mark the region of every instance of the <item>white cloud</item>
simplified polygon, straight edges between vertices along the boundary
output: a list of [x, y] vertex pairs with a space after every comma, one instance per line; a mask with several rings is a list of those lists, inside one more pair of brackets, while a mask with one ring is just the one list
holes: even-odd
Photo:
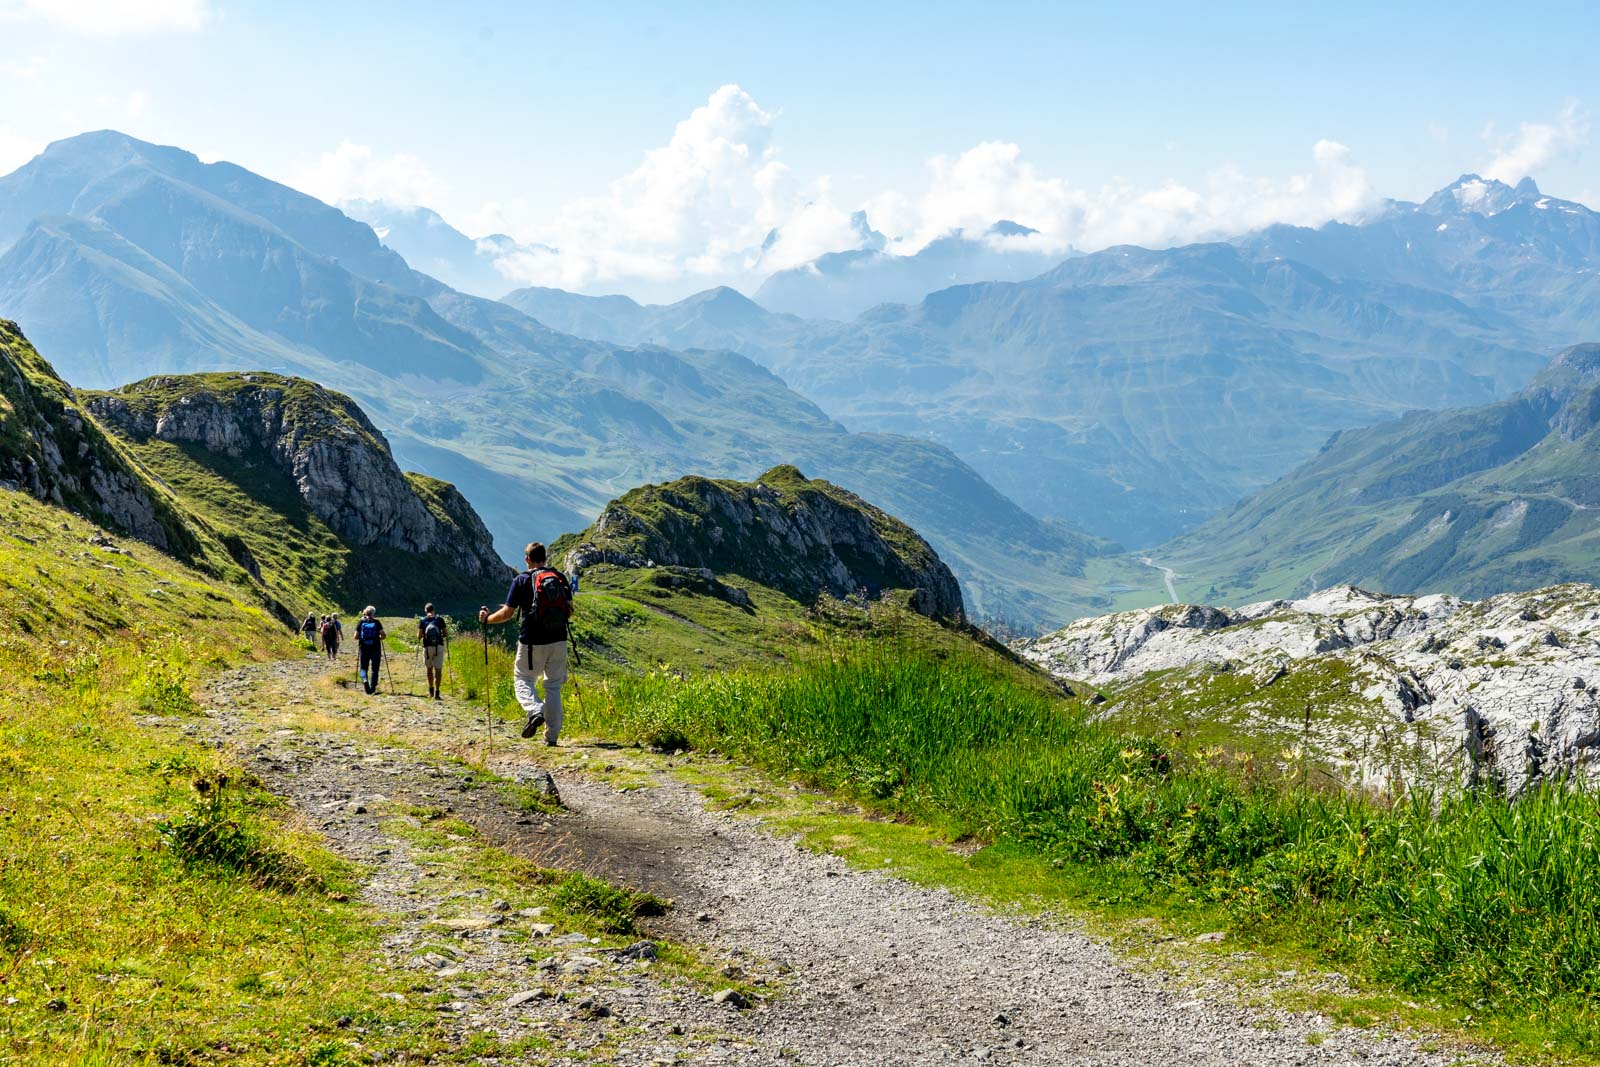
[[142, 89], [137, 89], [130, 93], [124, 104], [124, 109], [128, 118], [137, 118], [142, 116], [146, 111], [149, 101], [149, 95], [147, 91]]
[[8, 174], [29, 161], [41, 152], [45, 146], [44, 142], [30, 139], [0, 126], [0, 175]]
[[1540, 123], [1522, 122], [1514, 135], [1497, 138], [1492, 126], [1485, 128], [1484, 135], [1496, 154], [1493, 160], [1480, 171], [1484, 177], [1513, 184], [1587, 142], [1590, 126], [1588, 115], [1580, 110], [1576, 101], [1569, 101], [1554, 122]]
[[406, 152], [381, 157], [368, 146], [343, 140], [336, 149], [314, 158], [304, 157], [292, 164], [288, 184], [332, 204], [358, 199], [383, 200], [395, 205], [426, 205], [440, 202], [448, 192], [419, 157]]
[[[803, 180], [776, 157], [774, 116], [737, 85], [725, 85], [679, 124], [666, 144], [647, 153], [637, 168], [612, 183], [604, 194], [571, 202], [542, 220], [524, 204], [489, 204], [466, 220], [471, 232], [507, 231], [535, 249], [509, 255], [497, 264], [509, 278], [524, 283], [665, 299], [713, 284], [754, 285], [769, 273], [860, 244], [850, 214], [863, 207], [872, 226], [890, 236], [890, 252], [910, 253], [954, 229], [980, 234], [1002, 218], [1039, 230], [1038, 234], [990, 239], [1041, 251], [1090, 250], [1124, 242], [1158, 246], [1229, 236], [1278, 221], [1306, 225], [1360, 217], [1380, 200], [1347, 147], [1328, 139], [1313, 145], [1308, 170], [1279, 180], [1252, 178], [1231, 167], [1219, 168], [1198, 188], [1172, 181], [1149, 188], [1116, 182], [1091, 190], [1039, 170], [1013, 142], [983, 142], [957, 155], [929, 160], [927, 185], [920, 191], [887, 190], [861, 204], [840, 204], [826, 177]], [[772, 230], [778, 238], [762, 248]]]
[[611, 183], [603, 194], [572, 201], [543, 222], [529, 217], [524, 205], [493, 205], [476, 218], [486, 228], [509, 228], [522, 240], [561, 250], [511, 256], [500, 267], [517, 280], [573, 288], [603, 287], [626, 278], [649, 284], [690, 280], [707, 285], [731, 279], [747, 268], [771, 229], [782, 228], [781, 239], [767, 254], [791, 266], [848, 241], [849, 216], [831, 203], [825, 181], [804, 185], [777, 159], [772, 143], [774, 117], [737, 85], [724, 85], [676, 126], [667, 144], [647, 152], [636, 169]]
[[1355, 219], [1371, 209], [1379, 199], [1364, 170], [1355, 164], [1346, 146], [1327, 139], [1313, 145], [1311, 170], [1280, 180], [1253, 178], [1230, 166], [1217, 169], [1200, 189], [1173, 180], [1151, 188], [1116, 182], [1091, 190], [1045, 174], [1025, 160], [1017, 144], [985, 142], [952, 159], [940, 156], [929, 162], [930, 185], [918, 201], [897, 193], [886, 194], [867, 207], [875, 224], [897, 236], [896, 250], [913, 251], [952, 229], [982, 232], [999, 219], [1008, 219], [1041, 231], [1033, 236], [1005, 238], [1002, 242], [1058, 252], [1071, 246], [1086, 251], [1124, 243], [1156, 247], [1229, 236], [1276, 222], [1315, 226], [1331, 219]]
[[24, 59], [12, 59], [0, 60], [0, 76], [25, 84], [37, 83], [50, 65], [43, 55], [34, 55]]
[[111, 36], [169, 31], [196, 31], [204, 27], [211, 18], [207, 0], [0, 0], [0, 15], [10, 19], [40, 19], [71, 32], [89, 36]]

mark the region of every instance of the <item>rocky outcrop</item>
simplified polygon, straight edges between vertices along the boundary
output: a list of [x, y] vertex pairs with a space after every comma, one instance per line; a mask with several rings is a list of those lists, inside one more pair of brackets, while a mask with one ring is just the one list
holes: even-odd
[[1231, 610], [1170, 606], [1078, 621], [1052, 635], [1014, 644], [1017, 651], [1057, 676], [1091, 682], [1111, 695], [1106, 714], [1117, 715], [1119, 692], [1139, 701], [1147, 722], [1164, 707], [1188, 716], [1201, 708], [1208, 723], [1233, 722], [1243, 730], [1277, 735], [1287, 744], [1309, 743], [1328, 765], [1342, 767], [1345, 779], [1371, 787], [1394, 784], [1396, 777], [1489, 783], [1515, 794], [1542, 779], [1567, 776], [1600, 783], [1600, 589], [1582, 583], [1470, 602], [1447, 596], [1385, 596], [1350, 587], [1327, 589], [1300, 601], [1272, 601]]
[[711, 575], [736, 575], [809, 603], [821, 594], [876, 597], [888, 590], [910, 590], [912, 609], [934, 618], [957, 618], [962, 610], [961, 592], [955, 577], [930, 546], [908, 526], [851, 493], [822, 480], [808, 480], [793, 466], [780, 466], [751, 484], [692, 477], [634, 490], [608, 505], [594, 525], [566, 547], [564, 566], [575, 572], [600, 562], [622, 566], [679, 568]]
[[317, 517], [352, 546], [385, 546], [417, 554], [436, 553], [465, 575], [488, 578], [508, 573], [479, 517], [454, 488], [440, 482], [410, 478], [398, 468], [386, 440], [352, 399], [302, 379], [256, 372], [153, 377], [106, 393], [84, 394], [87, 407], [109, 428], [134, 440], [156, 439], [191, 446], [248, 463], [267, 463], [292, 478], [303, 501]]
[[0, 320], [0, 488], [26, 492], [37, 498], [73, 510], [106, 526], [171, 552], [185, 554], [194, 548], [194, 538], [170, 504], [144, 479], [86, 415], [77, 395], [36, 351], [13, 322]]

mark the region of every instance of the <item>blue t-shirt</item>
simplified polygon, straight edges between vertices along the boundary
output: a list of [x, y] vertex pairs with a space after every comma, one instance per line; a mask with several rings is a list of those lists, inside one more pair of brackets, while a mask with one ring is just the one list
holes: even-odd
[[508, 591], [505, 601], [506, 606], [517, 609], [520, 613], [519, 639], [523, 644], [540, 645], [561, 642], [567, 639], [567, 619], [558, 612], [549, 613], [552, 617], [539, 619], [534, 616], [534, 575], [551, 568], [541, 568], [535, 571], [519, 573], [514, 579]]

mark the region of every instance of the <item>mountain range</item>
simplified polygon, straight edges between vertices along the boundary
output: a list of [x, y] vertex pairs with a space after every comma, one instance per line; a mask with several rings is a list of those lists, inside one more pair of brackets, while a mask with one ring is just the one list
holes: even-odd
[[[1475, 411], [1514, 401], [1558, 349], [1600, 335], [1600, 216], [1579, 204], [1468, 175], [1420, 203], [1391, 202], [1360, 224], [1270, 228], [1230, 241], [1159, 250], [1123, 247], [1068, 258], [1030, 279], [950, 285], [904, 303], [876, 303], [847, 321], [789, 314], [722, 287], [665, 306], [533, 288], [488, 301], [417, 270], [363, 221], [241, 168], [106, 132], [60, 141], [0, 184], [0, 300], [77, 385], [105, 388], [148, 374], [249, 368], [304, 376], [349, 393], [373, 414], [403, 463], [456, 483], [478, 505], [506, 556], [530, 536], [580, 528], [624, 486], [684, 476], [743, 477], [791, 461], [902, 516], [923, 532], [964, 583], [969, 609], [1031, 627], [1161, 594], [1146, 558], [1178, 572], [1185, 587], [1269, 594], [1334, 576], [1285, 551], [1258, 561], [1231, 520], [1286, 494], [1308, 505], [1352, 432], [1375, 424], [1417, 426], [1416, 409]], [[1438, 571], [1376, 563], [1378, 546], [1336, 576], [1478, 595], [1525, 572], [1549, 579], [1586, 576], [1582, 538], [1539, 563], [1458, 559]], [[427, 262], [457, 263], [467, 250], [492, 264], [493, 243], [472, 242], [429, 213], [362, 207]], [[872, 271], [902, 271], [888, 287], [925, 285], [861, 218], [857, 263], [879, 262], [839, 290], [876, 301]], [[978, 242], [1027, 241], [1026, 228], [1006, 223]], [[968, 237], [922, 260], [962, 262]], [[1545, 515], [1551, 505], [1528, 498], [1528, 514]]]
[[1556, 349], [1599, 328], [1593, 290], [1599, 217], [1580, 205], [1545, 198], [1528, 182], [1515, 189], [1468, 176], [1423, 204], [1392, 203], [1364, 226], [1278, 227], [1239, 240], [1161, 250], [1121, 247], [1072, 258], [1028, 281], [979, 283], [938, 290], [911, 304], [882, 304], [843, 324], [778, 314], [723, 288], [663, 307], [536, 289], [516, 290], [504, 299], [549, 325], [622, 343], [658, 342], [734, 349], [764, 363], [851, 428], [921, 435], [947, 445], [1002, 491], [1034, 514], [1066, 517], [1092, 533], [1135, 546], [1155, 545], [1260, 488], [1315, 453], [1330, 434], [1398, 415], [1411, 408], [1478, 404], [1504, 397], [1524, 385]]
[[1082, 561], [1106, 546], [1061, 524], [1039, 521], [997, 492], [947, 449], [924, 439], [878, 433], [852, 434], [758, 363], [732, 352], [623, 346], [559, 334], [508, 305], [462, 293], [413, 268], [366, 225], [313, 198], [227, 163], [204, 164], [191, 154], [106, 131], [61, 141], [0, 182], [0, 306], [15, 317], [74, 385], [105, 389], [147, 375], [211, 370], [264, 370], [310, 378], [355, 397], [385, 432], [401, 463], [455, 483], [478, 506], [504, 555], [515, 556], [524, 541], [584, 527], [604, 503], [625, 487], [692, 474], [747, 477], [790, 460], [903, 516], [926, 534], [960, 575], [975, 613], [1014, 603], [1010, 613], [1059, 617], [1085, 595]]

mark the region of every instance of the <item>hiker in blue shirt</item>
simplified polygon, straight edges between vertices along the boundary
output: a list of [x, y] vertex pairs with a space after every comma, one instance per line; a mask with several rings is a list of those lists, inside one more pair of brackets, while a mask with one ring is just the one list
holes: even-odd
[[377, 619], [375, 606], [367, 606], [355, 628], [359, 660], [359, 673], [366, 694], [374, 694], [379, 685], [384, 643], [386, 636], [382, 623]]

